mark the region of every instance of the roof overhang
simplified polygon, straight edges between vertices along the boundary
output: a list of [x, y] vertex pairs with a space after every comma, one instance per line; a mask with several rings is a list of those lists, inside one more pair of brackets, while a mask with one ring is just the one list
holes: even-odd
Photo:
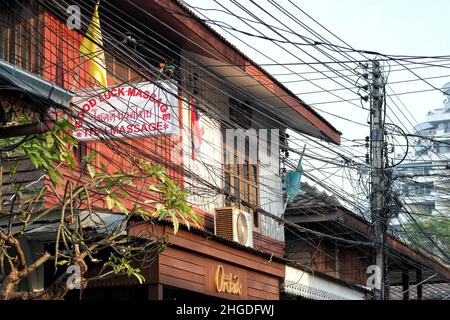
[[[125, 225], [127, 221], [127, 216], [123, 214], [97, 211], [90, 213], [87, 211], [82, 211], [79, 216], [82, 228], [86, 229], [88, 228], [99, 234], [111, 234], [113, 233], [125, 235]], [[22, 233], [22, 238], [43, 241], [54, 241], [60, 225], [60, 215], [57, 211], [49, 214], [43, 218], [36, 221], [25, 229]], [[7, 228], [9, 216], [0, 217], [0, 228]], [[11, 231], [14, 233], [20, 232], [24, 226], [20, 224], [16, 226], [13, 226]], [[71, 228], [71, 224], [66, 221], [65, 225]]]
[[[353, 232], [355, 236], [369, 239], [373, 234], [373, 229], [371, 225], [345, 208], [341, 207], [336, 208], [337, 211], [326, 213], [328, 211], [322, 207], [307, 208], [307, 214], [302, 214], [302, 209], [298, 208], [296, 211], [291, 209], [287, 215], [286, 213], [286, 219], [289, 221], [298, 221], [295, 223], [310, 223], [314, 222], [321, 223], [327, 222], [339, 224], [339, 226], [343, 226]], [[423, 266], [433, 270], [444, 278], [450, 280], [450, 269], [434, 259], [410, 247], [402, 241], [391, 236], [388, 236], [387, 240], [388, 248], [392, 251], [408, 260], [412, 260]]]
[[[266, 102], [261, 107], [280, 120], [289, 128], [339, 145], [341, 132], [334, 128], [330, 123], [272, 76], [205, 23], [189, 9], [177, 1], [157, 0], [138, 0], [132, 6], [126, 5], [127, 11], [138, 19], [144, 20], [157, 30], [161, 31], [165, 36], [184, 50], [189, 52], [220, 76], [225, 77], [238, 87], [243, 88], [257, 99]], [[120, 7], [125, 6], [117, 3]]]
[[195, 53], [191, 53], [194, 59], [206, 66], [219, 77], [227, 80], [231, 87], [244, 91], [246, 95], [250, 94], [257, 102], [258, 110], [262, 113], [276, 119], [278, 123], [282, 124], [288, 128], [318, 138], [336, 143], [340, 142], [340, 135], [332, 130], [328, 125], [323, 122], [304, 104], [279, 87], [275, 82], [252, 65], [247, 64], [244, 69], [234, 65], [212, 58], [203, 56]]
[[71, 100], [74, 94], [73, 92], [66, 90], [54, 84], [54, 82], [44, 80], [35, 75], [5, 61], [0, 59], [0, 83], [4, 83], [9, 85], [16, 90], [27, 93], [35, 97], [42, 98], [50, 104], [62, 107], [68, 107]]

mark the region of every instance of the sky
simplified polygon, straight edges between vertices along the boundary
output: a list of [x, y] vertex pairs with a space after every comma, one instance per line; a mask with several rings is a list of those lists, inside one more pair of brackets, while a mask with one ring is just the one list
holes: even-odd
[[[306, 0], [298, 2], [305, 11], [355, 48], [371, 50], [391, 54], [422, 55], [450, 55], [450, 41], [447, 40], [450, 27], [449, 13], [450, 9], [450, 2], [445, 0], [379, 0], [375, 1], [359, 0], [342, 0], [338, 1], [324, 0]], [[402, 96], [401, 100], [405, 103], [418, 121], [424, 121], [427, 110], [441, 107], [443, 98], [441, 93], [437, 91], [426, 93], [420, 93]], [[440, 75], [450, 74], [448, 71], [440, 72], [437, 68], [424, 72], [419, 75]], [[434, 86], [441, 87], [450, 79], [450, 77], [430, 81]], [[401, 92], [411, 91], [407, 85], [397, 85], [394, 91]], [[391, 81], [395, 81], [394, 76]]]
[[[295, 4], [354, 48], [369, 50], [390, 54], [419, 55], [441, 55], [450, 54], [450, 43], [446, 34], [450, 26], [448, 15], [450, 11], [450, 1], [442, 0], [380, 0], [376, 1], [364, 0], [292, 0]], [[441, 92], [434, 91], [398, 96], [402, 102], [392, 97], [405, 114], [405, 117], [396, 109], [392, 101], [390, 119], [394, 122], [404, 123], [404, 128], [410, 130], [418, 122], [423, 122], [428, 111], [442, 106], [443, 97]], [[288, 27], [305, 36], [310, 35], [273, 6], [268, 0], [255, 2], [286, 25], [282, 25], [248, 0], [238, 1], [268, 23], [284, 28]], [[300, 96], [303, 100], [312, 105], [317, 102], [339, 100], [336, 96], [324, 94], [300, 94], [321, 89], [306, 83], [288, 83], [299, 79], [299, 76], [275, 76], [282, 82], [288, 81], [287, 87]], [[234, 33], [238, 37], [279, 62], [294, 62], [299, 60], [292, 55], [277, 48], [265, 40], [245, 36], [241, 33]], [[363, 123], [367, 121], [367, 112], [345, 103], [317, 104], [319, 109]], [[320, 113], [339, 130], [343, 132], [343, 136], [351, 139], [362, 138], [367, 134], [367, 128], [353, 125], [349, 122], [323, 113]], [[398, 93], [436, 88], [441, 88], [446, 82], [450, 81], [450, 77], [427, 80], [430, 84], [420, 81], [390, 85], [393, 90]], [[235, 14], [254, 19], [228, 0], [221, 1], [203, 0], [189, 0], [188, 4], [202, 8], [214, 8], [224, 10], [224, 6]], [[328, 34], [291, 4], [288, 0], [275, 1], [306, 24], [327, 37], [332, 43], [343, 44]], [[213, 11], [200, 11], [209, 18], [228, 23], [234, 27], [249, 32], [258, 32], [230, 15]], [[217, 26], [218, 31], [245, 53], [257, 62], [262, 64], [271, 62]], [[421, 77], [443, 76], [449, 73], [447, 68], [424, 68], [412, 71]], [[407, 71], [389, 73], [389, 82], [417, 79], [415, 75]], [[329, 81], [314, 81], [324, 89], [337, 89], [341, 86]], [[264, 66], [270, 73], [282, 73], [287, 71], [283, 68]], [[335, 91], [341, 97], [349, 99], [357, 97], [350, 92]], [[258, 29], [273, 37], [278, 36], [259, 25]], [[306, 68], [295, 66], [290, 69], [299, 72], [306, 72]], [[298, 49], [283, 45], [294, 52], [297, 57], [301, 56]], [[319, 57], [310, 50], [320, 60], [330, 60], [323, 57]], [[292, 37], [292, 41], [301, 41], [298, 37]], [[410, 116], [404, 108], [408, 109]]]

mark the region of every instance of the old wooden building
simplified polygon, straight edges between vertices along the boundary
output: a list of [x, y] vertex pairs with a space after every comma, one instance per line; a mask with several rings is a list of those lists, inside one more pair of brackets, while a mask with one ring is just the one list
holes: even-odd
[[[294, 201], [288, 206], [285, 215], [286, 219], [310, 230], [303, 232], [300, 237], [286, 230], [286, 257], [305, 267], [311, 272], [325, 275], [330, 282], [353, 288], [353, 297], [359, 292], [359, 298], [370, 293], [367, 281], [369, 274], [368, 267], [374, 264], [374, 255], [370, 240], [373, 233], [372, 226], [363, 217], [359, 216], [347, 209], [333, 196], [319, 190], [307, 183], [303, 183], [301, 191]], [[406, 299], [435, 299], [440, 295], [442, 300], [448, 293], [448, 283], [450, 279], [450, 273], [448, 267], [433, 258], [418, 251], [391, 234], [387, 239], [389, 267], [388, 278], [390, 289], [389, 299], [399, 300]], [[352, 296], [349, 292], [345, 294], [343, 289], [330, 284], [323, 296], [347, 298]], [[301, 292], [302, 286], [290, 285], [288, 280], [286, 290], [295, 296], [308, 297], [308, 288]], [[314, 291], [314, 279], [309, 284]], [[318, 231], [323, 235], [313, 234]], [[339, 237], [341, 240], [331, 237]], [[287, 281], [290, 276], [286, 275]]]
[[[104, 1], [98, 8], [106, 64], [107, 88], [103, 91], [89, 72], [89, 60], [80, 56], [80, 46], [95, 8], [95, 1], [84, 0], [76, 2], [82, 21], [80, 28], [70, 27], [68, 5], [65, 1], [2, 0], [0, 12], [0, 62], [34, 76], [73, 97], [70, 103], [84, 112], [75, 122], [74, 136], [80, 143], [76, 151], [78, 159], [94, 151], [98, 154], [96, 166], [105, 166], [110, 170], [132, 170], [133, 164], [121, 151], [138, 156], [162, 165], [171, 178], [190, 191], [190, 202], [202, 219], [200, 226], [188, 229], [182, 226], [175, 234], [171, 223], [140, 224], [131, 230], [132, 235], [145, 240], [144, 231], [151, 229], [154, 235], [168, 234], [170, 244], [143, 272], [147, 281], [141, 286], [134, 279], [122, 276], [89, 284], [83, 295], [85, 299], [104, 298], [177, 299], [209, 296], [226, 299], [278, 299], [285, 274], [285, 230], [275, 218], [283, 217], [284, 209], [282, 146], [278, 143], [288, 129], [339, 144], [340, 132], [273, 77], [207, 25], [177, 0], [162, 0]], [[21, 181], [7, 181], [3, 186], [3, 200], [6, 204], [16, 190], [7, 184], [20, 182], [32, 186], [46, 181], [32, 166], [21, 168]], [[55, 229], [38, 228], [25, 236], [31, 254], [53, 241]], [[33, 290], [41, 290], [53, 273], [47, 266], [27, 284]], [[227, 150], [226, 129], [244, 132], [243, 149], [233, 145]], [[106, 199], [99, 199], [95, 208], [106, 219], [116, 219], [116, 213], [107, 211]], [[132, 109], [141, 103], [142, 98], [152, 102], [150, 107], [137, 112]], [[62, 164], [60, 168], [66, 179], [73, 179], [77, 172], [72, 172]], [[146, 192], [135, 188], [135, 197], [143, 196]], [[124, 199], [127, 207], [132, 207], [134, 198]], [[112, 148], [116, 141], [126, 142], [118, 149]], [[3, 77], [12, 79], [16, 75], [11, 73]], [[229, 163], [229, 158], [241, 160]]]

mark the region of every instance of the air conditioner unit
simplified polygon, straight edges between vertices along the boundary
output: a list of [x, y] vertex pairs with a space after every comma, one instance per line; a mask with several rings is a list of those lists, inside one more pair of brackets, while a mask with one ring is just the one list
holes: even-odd
[[225, 208], [215, 208], [215, 222], [214, 224], [215, 234], [221, 237], [231, 240], [235, 241], [241, 244], [249, 247], [253, 247], [253, 225], [251, 215], [248, 213], [233, 207], [229, 207]]

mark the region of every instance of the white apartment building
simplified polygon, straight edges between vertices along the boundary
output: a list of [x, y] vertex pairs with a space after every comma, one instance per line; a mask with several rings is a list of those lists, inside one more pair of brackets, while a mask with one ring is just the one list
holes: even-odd
[[[429, 111], [426, 117], [426, 121], [417, 125], [413, 129], [414, 139], [409, 139], [410, 143], [410, 147], [407, 157], [402, 164], [398, 166], [398, 174], [406, 177], [401, 179], [402, 194], [405, 202], [411, 212], [435, 214], [443, 214], [450, 215], [450, 82], [443, 86], [442, 90], [444, 95], [443, 107]], [[404, 155], [398, 155], [401, 159]]]

